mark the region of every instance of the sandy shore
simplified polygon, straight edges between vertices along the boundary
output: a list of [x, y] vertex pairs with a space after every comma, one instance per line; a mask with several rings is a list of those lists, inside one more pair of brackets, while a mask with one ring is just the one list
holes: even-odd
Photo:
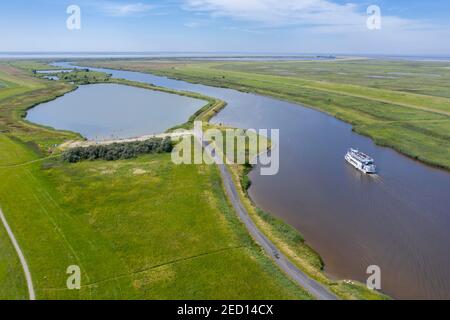
[[64, 150], [79, 147], [87, 147], [97, 145], [108, 145], [116, 143], [127, 143], [132, 142], [143, 141], [148, 140], [152, 138], [164, 138], [168, 137], [173, 138], [177, 138], [188, 135], [192, 135], [194, 133], [191, 131], [185, 131], [183, 132], [165, 133], [161, 134], [151, 135], [146, 135], [138, 137], [133, 138], [121, 139], [103, 140], [99, 141], [94, 140], [78, 141], [69, 141], [64, 143], [59, 146], [59, 148]]

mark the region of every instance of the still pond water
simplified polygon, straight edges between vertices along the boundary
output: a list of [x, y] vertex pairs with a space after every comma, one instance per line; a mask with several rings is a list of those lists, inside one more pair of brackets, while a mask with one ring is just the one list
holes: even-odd
[[[279, 147], [281, 161], [279, 174], [275, 176], [260, 176], [257, 169], [251, 175], [253, 183], [249, 193], [258, 206], [281, 218], [298, 229], [312, 247], [320, 253], [326, 265], [326, 272], [331, 276], [342, 279], [353, 279], [365, 282], [367, 278], [366, 270], [369, 265], [379, 265], [382, 272], [382, 290], [395, 298], [450, 298], [450, 174], [445, 171], [434, 169], [405, 157], [390, 149], [376, 146], [371, 140], [352, 132], [350, 125], [317, 111], [299, 105], [251, 94], [179, 81], [142, 73], [104, 69], [93, 69], [110, 73], [115, 77], [155, 84], [174, 89], [192, 91], [226, 100], [229, 105], [212, 121], [242, 128], [280, 128], [281, 141]], [[364, 176], [344, 162], [344, 154], [349, 147], [359, 148], [375, 158], [380, 171], [376, 176]], [[66, 63], [60, 63], [56, 66], [71, 67]], [[99, 116], [91, 126], [101, 122]], [[129, 104], [123, 103], [124, 109]]]
[[78, 132], [90, 140], [102, 140], [116, 138], [127, 138], [145, 135], [161, 133], [168, 129], [184, 122], [199, 109], [204, 106], [207, 102], [182, 96], [116, 84], [96, 84], [81, 86], [75, 91], [53, 101], [42, 104], [30, 110], [27, 115], [27, 120], [55, 128]]

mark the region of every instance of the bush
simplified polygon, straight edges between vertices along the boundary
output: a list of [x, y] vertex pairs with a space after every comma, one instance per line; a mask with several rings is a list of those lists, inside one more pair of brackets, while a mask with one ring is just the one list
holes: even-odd
[[248, 177], [249, 173], [253, 170], [253, 166], [249, 163], [247, 161], [244, 165], [244, 169], [241, 178], [241, 184], [244, 192], [247, 192], [249, 188], [250, 188], [252, 183], [250, 178]]
[[160, 139], [162, 138], [153, 138], [148, 140], [125, 143], [116, 143], [108, 145], [97, 145], [86, 147], [78, 147], [65, 151], [62, 156], [64, 162], [75, 163], [85, 160], [89, 160], [91, 161], [100, 159], [110, 161], [135, 158], [141, 154], [162, 153], [172, 152], [173, 146], [170, 138]]

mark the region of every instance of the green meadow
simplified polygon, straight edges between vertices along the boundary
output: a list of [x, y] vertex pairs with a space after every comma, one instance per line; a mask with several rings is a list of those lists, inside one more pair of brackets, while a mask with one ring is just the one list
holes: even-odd
[[[40, 127], [22, 120], [25, 111], [36, 104], [53, 99], [76, 88], [62, 81], [49, 81], [32, 77], [33, 63], [0, 63], [0, 81], [9, 85], [0, 89], [0, 205], [28, 261], [38, 299], [312, 299], [309, 295], [281, 273], [252, 240], [228, 203], [223, 191], [219, 173], [214, 166], [174, 165], [170, 160], [170, 154], [157, 154], [140, 156], [136, 159], [110, 162], [104, 161], [88, 161], [72, 164], [62, 162], [54, 146], [68, 140], [82, 139], [78, 134]], [[21, 266], [2, 225], [0, 231], [0, 299], [26, 299], [28, 294]], [[81, 269], [81, 290], [68, 290], [66, 268], [77, 264]]]
[[[309, 298], [306, 294], [281, 275], [253, 243], [229, 207], [221, 187], [220, 177], [214, 167], [182, 166], [172, 165], [169, 154], [144, 156], [134, 160], [110, 162], [98, 161], [69, 165], [57, 159], [11, 167], [1, 167], [0, 203], [26, 255], [33, 277], [39, 299], [143, 299], [262, 298]], [[82, 290], [70, 291], [65, 287], [66, 269], [69, 265], [79, 265], [82, 271]], [[25, 152], [22, 147], [2, 136], [1, 146], [18, 154]], [[17, 287], [13, 294], [24, 284], [19, 277]]]
[[450, 146], [449, 142], [450, 122], [450, 63], [432, 62], [387, 61], [364, 59], [344, 60], [331, 61], [257, 62], [197, 62], [136, 60], [110, 61], [92, 61], [84, 63], [98, 66], [151, 72], [193, 82], [262, 94], [302, 104], [309, 107], [318, 109], [352, 124], [357, 132], [371, 137], [377, 144], [390, 147], [417, 160], [450, 170]]

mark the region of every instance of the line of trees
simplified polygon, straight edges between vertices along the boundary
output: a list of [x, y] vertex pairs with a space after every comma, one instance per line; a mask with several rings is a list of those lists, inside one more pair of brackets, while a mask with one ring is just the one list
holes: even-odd
[[64, 162], [75, 163], [85, 160], [89, 160], [91, 161], [99, 159], [110, 161], [125, 159], [131, 159], [143, 154], [162, 153], [171, 152], [173, 149], [173, 145], [170, 138], [153, 138], [143, 141], [120, 143], [116, 143], [108, 145], [95, 145], [87, 147], [79, 147], [67, 150], [63, 153], [62, 158]]

